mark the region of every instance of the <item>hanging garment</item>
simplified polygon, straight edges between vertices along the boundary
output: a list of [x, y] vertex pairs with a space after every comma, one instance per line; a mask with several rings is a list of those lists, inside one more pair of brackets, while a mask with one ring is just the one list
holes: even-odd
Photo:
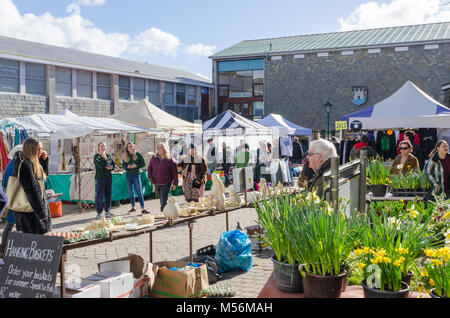
[[232, 170], [233, 180], [233, 190], [235, 193], [242, 192], [243, 190], [243, 179], [242, 168], [235, 168]]
[[1, 170], [2, 174], [3, 174], [6, 168], [7, 164], [11, 161], [8, 157], [8, 152], [5, 143], [3, 139], [3, 134], [2, 136], [0, 146], [0, 152], [1, 166]]
[[427, 155], [433, 150], [438, 139], [437, 136], [437, 129], [435, 128], [421, 128], [420, 130], [419, 128], [420, 142], [422, 147]]
[[15, 128], [14, 139], [14, 147], [20, 144], [21, 143], [20, 140], [20, 133], [18, 128]]
[[293, 153], [293, 149], [292, 140], [289, 136], [285, 137], [280, 137], [280, 141], [281, 155], [283, 156], [292, 157]]
[[271, 161], [270, 166], [270, 170], [272, 182], [273, 185], [276, 185], [279, 180], [280, 182], [280, 179], [277, 179], [277, 173], [279, 169], [280, 160], [279, 159], [275, 159]]
[[24, 130], [20, 130], [20, 143], [22, 143], [29, 137], [26, 130], [22, 129]]
[[282, 176], [282, 182], [285, 183], [291, 183], [292, 181], [292, 177], [291, 177], [289, 161], [286, 159], [282, 159], [284, 160], [280, 160], [280, 168]]

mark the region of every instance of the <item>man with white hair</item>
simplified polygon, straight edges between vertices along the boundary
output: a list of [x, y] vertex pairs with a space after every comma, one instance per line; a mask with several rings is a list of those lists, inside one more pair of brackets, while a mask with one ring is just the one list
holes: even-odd
[[308, 181], [308, 191], [316, 191], [318, 196], [320, 197], [324, 194], [323, 183], [323, 174], [331, 169], [331, 157], [337, 157], [336, 147], [329, 141], [323, 139], [319, 139], [314, 141], [310, 143], [308, 157], [309, 167], [314, 171], [314, 175], [312, 179]]

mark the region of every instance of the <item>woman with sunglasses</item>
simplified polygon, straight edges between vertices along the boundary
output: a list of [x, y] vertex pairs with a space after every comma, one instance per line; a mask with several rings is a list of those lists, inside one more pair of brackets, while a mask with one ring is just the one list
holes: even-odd
[[415, 156], [411, 154], [413, 148], [409, 140], [405, 140], [399, 143], [399, 147], [400, 155], [397, 156], [391, 165], [390, 174], [400, 174], [400, 173], [404, 174], [412, 170], [420, 170], [419, 161]]

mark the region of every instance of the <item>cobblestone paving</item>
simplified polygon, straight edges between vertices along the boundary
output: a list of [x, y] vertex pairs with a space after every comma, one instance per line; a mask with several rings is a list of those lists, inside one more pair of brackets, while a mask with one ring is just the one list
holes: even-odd
[[[104, 261], [117, 259], [126, 256], [130, 253], [137, 254], [144, 258], [145, 262], [149, 262], [149, 234], [144, 234], [139, 236], [68, 251], [67, 265], [74, 264], [79, 266], [81, 271], [81, 277], [87, 277], [97, 272], [97, 264]], [[230, 284], [236, 293], [235, 297], [244, 298], [255, 298], [269, 278], [273, 268], [271, 260], [272, 253], [269, 249], [261, 252], [253, 250], [253, 266], [249, 272], [232, 272], [224, 273], [222, 278], [218, 283], [225, 283]], [[153, 232], [153, 261], [187, 261], [189, 257], [189, 230], [187, 223]], [[193, 251], [211, 244], [217, 245], [221, 233], [226, 231], [226, 213], [199, 219], [194, 223], [193, 234]], [[80, 214], [76, 205], [63, 204], [63, 217], [53, 219], [53, 231], [73, 230], [87, 225], [95, 219], [96, 213], [94, 209], [90, 209], [86, 213]], [[229, 223], [230, 229], [234, 229], [239, 221], [243, 228], [256, 224], [256, 211], [252, 208], [245, 208], [229, 213]], [[112, 207], [112, 213], [118, 216], [128, 215], [127, 211], [130, 209], [130, 204]], [[145, 200], [146, 210], [155, 211], [159, 210], [159, 200]], [[177, 196], [179, 204], [184, 202], [184, 196]], [[140, 208], [138, 204], [135, 215], [140, 215]], [[4, 230], [2, 224], [0, 231]]]

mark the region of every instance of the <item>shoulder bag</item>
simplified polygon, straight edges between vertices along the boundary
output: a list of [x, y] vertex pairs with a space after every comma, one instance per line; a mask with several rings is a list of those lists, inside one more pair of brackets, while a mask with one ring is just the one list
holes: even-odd
[[[17, 177], [11, 176], [9, 177], [6, 192], [8, 199], [7, 209], [19, 212], [33, 212], [33, 209], [27, 197], [22, 185], [20, 183], [20, 174], [21, 166], [23, 162], [23, 158], [19, 165]], [[45, 188], [44, 181], [40, 180], [36, 180], [38, 183], [41, 190], [42, 197], [44, 197], [44, 190]]]

